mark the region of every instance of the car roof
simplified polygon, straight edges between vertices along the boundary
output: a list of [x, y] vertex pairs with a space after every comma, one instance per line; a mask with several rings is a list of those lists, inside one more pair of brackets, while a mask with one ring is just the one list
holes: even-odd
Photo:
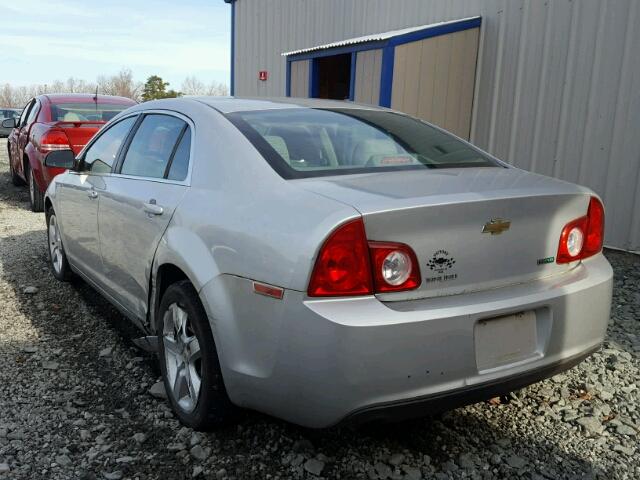
[[[45, 98], [53, 104], [68, 102], [89, 103], [94, 101], [95, 94], [91, 93], [59, 93], [55, 94], [45, 94], [38, 96]], [[126, 97], [106, 95], [98, 94], [98, 99], [100, 103], [130, 104], [134, 105], [138, 102]]]
[[299, 108], [326, 108], [386, 110], [383, 108], [346, 101], [317, 99], [285, 97], [261, 97], [257, 98], [245, 97], [196, 96], [192, 97], [181, 97], [184, 101], [194, 100], [208, 105], [224, 114], [235, 112], [278, 109]]

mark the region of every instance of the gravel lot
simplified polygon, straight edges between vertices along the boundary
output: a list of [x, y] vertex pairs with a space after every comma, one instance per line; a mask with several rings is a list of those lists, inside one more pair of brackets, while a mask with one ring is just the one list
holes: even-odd
[[0, 478], [41, 479], [305, 478], [378, 479], [516, 478], [547, 479], [571, 478], [640, 479], [640, 454], [637, 450], [640, 431], [640, 395], [636, 384], [640, 373], [640, 256], [607, 251], [616, 272], [613, 313], [604, 349], [574, 369], [497, 401], [477, 404], [432, 418], [399, 425], [309, 431], [257, 414], [247, 414], [238, 426], [203, 435], [180, 426], [164, 401], [148, 393], [159, 377], [153, 358], [136, 349], [130, 340], [135, 334], [124, 319], [83, 282], [63, 286], [48, 272], [43, 215], [29, 212], [27, 190], [10, 185], [4, 139], [0, 142]]

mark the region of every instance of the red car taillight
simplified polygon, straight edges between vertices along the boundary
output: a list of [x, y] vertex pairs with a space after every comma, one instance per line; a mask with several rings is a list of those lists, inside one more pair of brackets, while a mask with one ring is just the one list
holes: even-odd
[[52, 129], [43, 134], [41, 138], [39, 144], [39, 150], [44, 153], [56, 150], [62, 150], [71, 149], [70, 143], [68, 138], [64, 131], [60, 130]]
[[416, 288], [420, 285], [421, 281], [420, 272], [416, 255], [410, 247], [404, 244], [387, 242], [369, 242], [370, 251], [373, 265], [373, 271], [374, 283], [376, 292], [390, 292], [408, 290]]
[[331, 233], [321, 248], [309, 282], [308, 295], [312, 297], [367, 295], [375, 293], [391, 292], [417, 288], [420, 284], [420, 276], [417, 259], [411, 248], [404, 244], [384, 242], [367, 242], [363, 219], [356, 219], [339, 227]]
[[563, 228], [556, 257], [556, 262], [560, 264], [567, 263], [587, 258], [596, 254], [602, 250], [604, 235], [604, 208], [601, 202], [595, 197], [591, 197], [588, 209], [587, 215], [579, 218], [570, 222]]

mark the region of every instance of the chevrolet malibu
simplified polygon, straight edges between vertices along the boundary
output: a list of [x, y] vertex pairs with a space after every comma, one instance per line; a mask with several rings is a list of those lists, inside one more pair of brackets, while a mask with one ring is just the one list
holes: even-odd
[[157, 352], [168, 398], [179, 420], [195, 429], [208, 429], [234, 418], [237, 406], [257, 410], [309, 427], [325, 427], [341, 422], [397, 419], [429, 414], [516, 390], [575, 365], [599, 347], [605, 335], [612, 295], [612, 269], [603, 255], [604, 209], [600, 199], [589, 189], [514, 168], [434, 126], [398, 112], [343, 102], [284, 99], [262, 100], [198, 97], [147, 102], [120, 113], [74, 158], [72, 152], [60, 150], [48, 154], [45, 165], [71, 169], [54, 178], [44, 197], [52, 274], [62, 281], [76, 273], [121, 310], [142, 331], [138, 344]]

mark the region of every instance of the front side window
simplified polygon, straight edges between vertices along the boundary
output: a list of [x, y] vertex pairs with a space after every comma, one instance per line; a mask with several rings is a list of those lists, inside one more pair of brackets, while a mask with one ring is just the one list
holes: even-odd
[[69, 103], [59, 103], [51, 105], [51, 115], [52, 121], [79, 122], [106, 122], [110, 120], [122, 111], [132, 106], [131, 104], [124, 104], [102, 103], [98, 96], [98, 101]]
[[137, 117], [129, 117], [113, 125], [103, 132], [85, 152], [83, 163], [83, 170], [92, 173], [110, 173], [112, 167], [121, 146], [134, 123]]
[[133, 138], [125, 156], [120, 173], [127, 175], [154, 178], [164, 178], [167, 167], [176, 150], [177, 142], [188, 125], [182, 120], [173, 116], [158, 114], [149, 114], [144, 117]]
[[483, 167], [501, 166], [497, 162], [452, 136], [412, 117], [392, 112], [362, 109], [325, 109], [293, 108], [256, 111], [236, 112], [227, 115], [231, 122], [238, 127], [279, 174], [286, 178], [301, 178], [324, 175], [338, 175], [379, 171], [414, 170], [438, 168]]

